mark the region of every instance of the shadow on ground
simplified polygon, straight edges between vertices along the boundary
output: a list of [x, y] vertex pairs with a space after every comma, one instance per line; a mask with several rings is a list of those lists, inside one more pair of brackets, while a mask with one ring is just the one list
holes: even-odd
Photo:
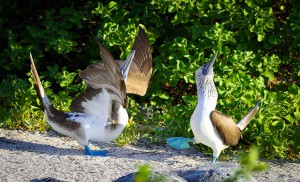
[[[111, 157], [122, 158], [126, 158], [134, 160], [153, 161], [163, 161], [169, 158], [180, 155], [191, 157], [195, 156], [199, 156], [204, 155], [197, 151], [192, 149], [184, 150], [175, 150], [168, 146], [159, 145], [151, 144], [147, 141], [141, 140], [136, 144], [137, 148], [119, 147], [112, 143], [105, 143], [101, 144], [95, 143], [92, 144], [100, 148], [104, 148], [109, 151], [108, 156]], [[0, 149], [12, 151], [17, 151], [32, 152], [40, 154], [55, 155], [68, 155], [85, 156], [84, 154], [85, 150], [83, 149], [67, 148], [62, 148], [50, 145], [30, 142], [13, 139], [11, 139], [4, 137], [0, 137]], [[156, 156], [159, 155], [159, 158], [152, 156]], [[98, 155], [93, 157], [99, 157]]]
[[84, 150], [76, 149], [70, 149], [60, 148], [53, 146], [42, 144], [35, 143], [23, 141], [18, 140], [8, 139], [4, 137], [0, 137], [0, 148], [3, 149], [13, 151], [20, 151], [33, 152], [42, 154], [57, 155], [82, 155], [84, 154]]

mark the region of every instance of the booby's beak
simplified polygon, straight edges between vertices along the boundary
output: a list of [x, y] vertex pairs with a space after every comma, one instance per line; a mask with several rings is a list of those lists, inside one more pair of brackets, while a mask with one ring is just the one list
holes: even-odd
[[123, 76], [124, 82], [126, 83], [127, 78], [131, 64], [133, 60], [135, 54], [135, 50], [133, 50], [127, 58], [122, 64], [120, 67], [120, 70]]
[[212, 73], [213, 69], [213, 66], [218, 53], [218, 51], [216, 51], [213, 57], [210, 62], [206, 63], [204, 68], [202, 72], [203, 74], [204, 75], [208, 75], [206, 74]]

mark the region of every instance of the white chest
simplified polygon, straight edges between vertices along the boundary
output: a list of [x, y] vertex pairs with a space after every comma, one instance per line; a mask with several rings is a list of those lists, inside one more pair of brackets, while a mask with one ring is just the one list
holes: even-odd
[[201, 96], [199, 100], [198, 98], [198, 103], [196, 108], [194, 111], [190, 121], [191, 126], [194, 136], [195, 143], [202, 143], [208, 146], [212, 147], [218, 143], [222, 144], [223, 143], [221, 138], [220, 137], [220, 136], [214, 127], [210, 119], [210, 113], [214, 110], [216, 106], [217, 98], [209, 98], [201, 99]]

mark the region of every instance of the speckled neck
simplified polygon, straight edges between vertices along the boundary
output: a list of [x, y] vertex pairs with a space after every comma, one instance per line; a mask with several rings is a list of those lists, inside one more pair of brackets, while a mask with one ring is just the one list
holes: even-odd
[[197, 88], [198, 98], [200, 99], [202, 97], [213, 98], [217, 98], [218, 96], [218, 94], [212, 77], [195, 77], [198, 79], [196, 80]]

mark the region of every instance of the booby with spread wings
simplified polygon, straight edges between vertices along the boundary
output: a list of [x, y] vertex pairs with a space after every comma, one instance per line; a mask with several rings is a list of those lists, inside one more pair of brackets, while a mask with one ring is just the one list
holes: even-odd
[[[141, 48], [136, 47], [121, 65], [116, 62], [106, 48], [99, 42], [100, 51], [100, 55], [102, 59], [101, 67], [95, 66], [91, 66], [84, 70], [79, 74], [87, 85], [85, 92], [81, 94], [72, 101], [70, 108], [73, 112], [67, 112], [56, 109], [51, 103], [44, 90], [42, 85], [31, 54], [30, 53], [31, 65], [31, 69], [34, 79], [34, 86], [41, 102], [44, 108], [47, 123], [55, 130], [60, 133], [73, 138], [77, 140], [80, 145], [84, 146], [87, 155], [105, 156], [107, 151], [91, 151], [88, 146], [89, 141], [96, 142], [108, 142], [117, 138], [128, 123], [127, 102], [126, 93], [128, 93], [126, 87], [130, 79], [137, 80], [136, 84], [147, 85], [147, 87], [143, 88], [143, 93], [146, 92], [152, 71], [152, 59], [149, 42], [147, 38], [143, 37], [138, 44], [145, 46]], [[142, 79], [138, 80], [133, 76], [140, 73]], [[142, 95], [141, 92], [135, 92], [134, 90], [130, 92]], [[137, 64], [137, 67], [132, 68], [130, 67]], [[143, 68], [147, 67], [146, 72]]]

